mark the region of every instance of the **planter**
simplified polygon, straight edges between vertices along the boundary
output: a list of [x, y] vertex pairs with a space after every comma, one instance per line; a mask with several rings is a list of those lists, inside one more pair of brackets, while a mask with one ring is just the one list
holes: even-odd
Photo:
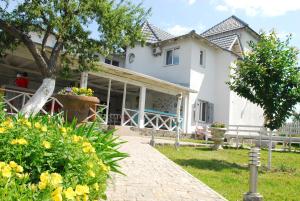
[[[90, 96], [70, 95], [62, 95], [58, 94], [60, 95], [56, 95], [56, 97], [63, 105], [63, 112], [64, 110], [66, 120], [69, 122], [73, 121], [74, 118], [76, 118], [78, 123], [83, 121], [92, 114], [90, 110], [90, 108], [96, 110], [96, 104], [100, 104], [100, 100], [96, 97]], [[90, 119], [91, 120], [95, 120], [96, 116], [95, 116]]]
[[212, 140], [214, 143], [213, 147], [211, 148], [214, 150], [218, 150], [223, 149], [224, 137], [226, 130], [226, 128], [221, 128], [211, 127], [210, 130], [211, 130]]

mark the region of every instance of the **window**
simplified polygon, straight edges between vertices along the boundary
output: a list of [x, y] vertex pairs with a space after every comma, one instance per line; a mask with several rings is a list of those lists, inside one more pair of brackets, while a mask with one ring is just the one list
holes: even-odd
[[119, 66], [119, 61], [113, 60], [106, 58], [105, 59], [105, 63], [108, 64], [115, 66]]
[[166, 65], [178, 65], [179, 63], [179, 56], [178, 52], [179, 48], [173, 48], [175, 49], [167, 50], [166, 55]]
[[105, 59], [105, 63], [107, 64], [111, 64], [111, 60], [106, 58]]
[[200, 63], [199, 61], [200, 65], [200, 66], [204, 67], [205, 65], [205, 53], [202, 49], [200, 52]]
[[113, 60], [112, 63], [113, 66], [119, 66], [119, 61], [117, 61]]
[[193, 110], [193, 118], [194, 122], [205, 123], [212, 123], [213, 119], [213, 104], [206, 101], [199, 100], [198, 99], [194, 105]]

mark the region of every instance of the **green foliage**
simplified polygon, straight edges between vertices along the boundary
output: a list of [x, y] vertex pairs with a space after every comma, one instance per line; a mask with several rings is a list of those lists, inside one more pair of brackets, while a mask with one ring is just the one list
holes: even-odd
[[220, 122], [215, 122], [211, 124], [211, 127], [216, 128], [225, 128], [225, 124]]
[[237, 61], [236, 66], [232, 67], [233, 71], [229, 85], [231, 90], [255, 104], [263, 108], [265, 119], [265, 126], [273, 130], [279, 128], [292, 113], [295, 105], [300, 101], [300, 74], [297, 61], [297, 56], [299, 52], [296, 48], [289, 46], [291, 35], [285, 41], [281, 41], [274, 31], [269, 34], [262, 33], [258, 43], [250, 42], [249, 44], [252, 49], [252, 51], [246, 54], [243, 59]]
[[[0, 0], [0, 54], [4, 54], [7, 49], [13, 49], [23, 43], [29, 50], [41, 70], [42, 74], [47, 77], [54, 77], [60, 67], [66, 74], [70, 68], [75, 66], [81, 71], [95, 69], [95, 63], [98, 59], [94, 53], [99, 53], [104, 56], [114, 53], [120, 52], [121, 49], [127, 46], [134, 46], [136, 42], [144, 43], [144, 39], [141, 32], [141, 25], [146, 19], [150, 11], [143, 8], [141, 4], [136, 5], [127, 0], [92, 0], [70, 0], [66, 1], [62, 0], [54, 0], [40, 1], [24, 0], [20, 1], [12, 0]], [[39, 34], [43, 40], [41, 47], [32, 42], [29, 33], [34, 32]], [[49, 36], [53, 36], [56, 42], [52, 51], [46, 48], [46, 42]], [[92, 38], [91, 28], [95, 31]]]
[[[18, 195], [24, 193], [24, 196], [34, 195], [32, 200], [48, 200], [52, 198], [54, 200], [66, 199], [68, 195], [74, 195], [81, 199], [86, 199], [88, 195], [90, 200], [105, 198], [106, 181], [110, 170], [118, 172], [118, 166], [117, 161], [123, 159], [127, 155], [116, 150], [121, 143], [113, 135], [113, 131], [108, 132], [104, 132], [95, 126], [95, 124], [83, 124], [77, 127], [75, 122], [68, 124], [64, 124], [61, 116], [37, 116], [26, 119], [21, 116], [15, 117], [6, 117], [1, 119], [0, 124], [0, 160], [7, 163], [14, 161], [21, 166], [28, 175], [26, 180], [19, 183], [19, 180], [12, 179], [6, 180], [0, 177], [0, 197], [7, 197], [8, 200], [17, 200], [13, 192], [21, 189]], [[12, 187], [6, 189], [7, 185]], [[27, 200], [25, 198], [19, 200]]]
[[92, 89], [88, 88], [84, 88], [72, 87], [67, 87], [63, 88], [60, 92], [59, 90], [58, 94], [67, 95], [74, 95], [89, 96], [93, 96], [94, 93]]

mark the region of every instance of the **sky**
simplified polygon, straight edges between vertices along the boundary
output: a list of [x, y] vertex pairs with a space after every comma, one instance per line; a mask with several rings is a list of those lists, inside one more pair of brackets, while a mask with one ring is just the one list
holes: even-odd
[[233, 15], [248, 23], [251, 28], [258, 32], [262, 30], [265, 31], [269, 31], [275, 29], [281, 38], [284, 38], [289, 33], [293, 34], [292, 45], [300, 48], [300, 0], [142, 0], [132, 0], [136, 3], [143, 2], [143, 7], [152, 9], [151, 14], [149, 18], [149, 22], [169, 32], [174, 35], [180, 35], [188, 32], [194, 29], [197, 33], [201, 33], [212, 26]]

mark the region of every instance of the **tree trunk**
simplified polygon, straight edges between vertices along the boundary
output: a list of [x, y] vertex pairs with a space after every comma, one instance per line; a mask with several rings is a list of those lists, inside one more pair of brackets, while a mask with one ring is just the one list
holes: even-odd
[[42, 84], [35, 93], [24, 106], [20, 111], [20, 113], [24, 114], [27, 118], [28, 117], [31, 115], [36, 115], [43, 107], [47, 101], [52, 95], [54, 91], [55, 87], [55, 79], [51, 78], [44, 78]]

